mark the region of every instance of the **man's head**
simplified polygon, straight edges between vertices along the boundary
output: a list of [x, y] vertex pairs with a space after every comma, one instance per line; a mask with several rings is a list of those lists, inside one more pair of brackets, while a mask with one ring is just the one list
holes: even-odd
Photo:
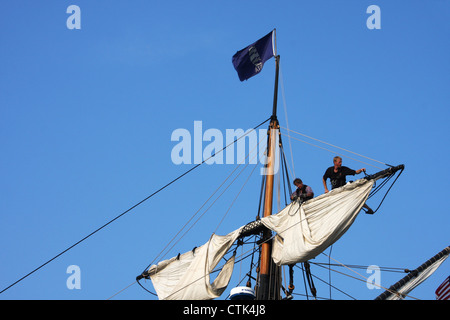
[[298, 178], [296, 178], [293, 182], [295, 186], [297, 186], [299, 188], [303, 186], [302, 180]]
[[333, 159], [334, 166], [337, 167], [341, 167], [342, 163], [342, 158], [338, 156], [335, 156]]

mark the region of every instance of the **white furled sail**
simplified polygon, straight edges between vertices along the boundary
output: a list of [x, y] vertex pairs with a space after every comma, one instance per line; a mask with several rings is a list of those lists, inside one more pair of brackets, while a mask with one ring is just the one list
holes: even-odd
[[208, 242], [201, 247], [178, 256], [151, 266], [149, 270], [142, 274], [138, 279], [149, 276], [157, 293], [159, 299], [176, 300], [202, 300], [218, 298], [226, 288], [230, 280], [234, 263], [234, 256], [227, 261], [220, 272], [211, 284], [210, 274], [217, 266], [235, 241], [240, 237], [259, 233], [264, 227], [277, 233], [272, 240], [272, 258], [277, 265], [288, 265], [307, 261], [315, 257], [339, 239], [350, 228], [366, 201], [376, 180], [393, 174], [398, 170], [403, 170], [404, 166], [393, 167], [370, 176], [347, 184], [303, 203], [293, 202], [277, 214], [262, 218], [238, 229], [224, 236], [213, 234]]
[[148, 273], [152, 281], [154, 287], [160, 300], [203, 300], [218, 298], [226, 288], [230, 280], [234, 265], [234, 256], [228, 260], [214, 281], [210, 284], [210, 274], [217, 265], [240, 234], [240, 228], [224, 236], [220, 236], [213, 234], [208, 242], [200, 247], [176, 257], [161, 262], [151, 267]]
[[370, 194], [374, 181], [372, 180], [361, 179], [312, 199], [300, 205], [296, 202], [291, 203], [279, 213], [262, 219], [264, 225], [277, 233], [273, 241], [272, 258], [279, 265], [288, 265], [306, 261], [315, 257], [340, 238], [352, 224]]

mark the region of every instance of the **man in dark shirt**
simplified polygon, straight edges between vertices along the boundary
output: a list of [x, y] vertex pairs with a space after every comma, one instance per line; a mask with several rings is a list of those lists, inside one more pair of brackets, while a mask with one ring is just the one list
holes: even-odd
[[307, 185], [304, 185], [301, 179], [297, 178], [293, 181], [294, 185], [298, 188], [290, 195], [291, 200], [294, 200], [298, 198], [303, 202], [307, 200], [311, 199], [314, 197], [314, 193], [311, 187]]
[[[334, 166], [327, 168], [323, 177], [323, 184], [325, 189], [325, 193], [328, 193], [329, 191], [327, 187], [326, 181], [329, 177], [330, 180], [331, 188], [334, 189], [342, 186], [346, 184], [346, 175], [353, 175], [358, 174], [362, 172], [365, 172], [365, 168], [360, 169], [358, 170], [354, 170], [344, 166], [342, 166], [342, 157], [336, 156], [333, 160]], [[363, 207], [367, 209], [366, 213], [373, 214], [373, 210], [365, 204]]]
[[364, 171], [365, 173], [365, 168], [360, 169], [356, 171], [347, 167], [342, 166], [342, 157], [336, 156], [333, 160], [334, 166], [328, 168], [325, 173], [323, 177], [323, 184], [325, 189], [325, 193], [328, 193], [329, 191], [327, 187], [326, 181], [329, 177], [331, 185], [331, 190], [342, 186], [346, 184], [346, 175], [353, 175], [358, 174]]

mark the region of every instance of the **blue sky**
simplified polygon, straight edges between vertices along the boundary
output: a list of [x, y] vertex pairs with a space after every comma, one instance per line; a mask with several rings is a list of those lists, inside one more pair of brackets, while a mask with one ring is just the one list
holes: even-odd
[[[0, 25], [0, 146], [2, 151], [0, 193], [0, 289], [3, 289], [115, 217], [193, 166], [173, 164], [171, 133], [180, 127], [193, 132], [194, 121], [202, 121], [203, 129], [250, 129], [271, 115], [275, 62], [269, 59], [260, 74], [241, 84], [230, 60], [233, 54], [276, 28], [278, 53], [282, 57], [278, 114], [281, 125], [286, 127], [285, 109], [290, 129], [392, 165], [403, 163], [406, 169], [375, 216], [360, 215], [350, 230], [333, 247], [331, 257], [343, 263], [413, 269], [449, 245], [447, 195], [450, 82], [450, 28], [448, 23], [449, 1], [246, 1], [41, 1], [2, 1]], [[0, 299], [109, 299], [132, 282], [235, 167], [234, 165], [204, 165], [0, 295]], [[295, 173], [318, 194], [324, 193], [321, 178], [335, 154], [292, 139]], [[235, 187], [216, 204], [166, 258], [205, 243], [254, 166], [250, 165]], [[256, 172], [249, 181], [217, 232], [223, 235], [254, 219], [258, 205], [260, 177]], [[369, 290], [364, 283], [333, 274], [332, 284], [359, 299], [374, 299], [382, 290]], [[425, 283], [410, 293], [418, 299], [434, 299], [434, 291], [449, 273], [448, 261]], [[374, 4], [381, 8], [381, 30], [367, 29], [367, 6]], [[135, 283], [113, 299], [154, 299]], [[81, 289], [67, 289], [68, 266], [77, 264], [81, 271]], [[81, 8], [81, 29], [69, 30], [66, 25], [70, 4]], [[357, 169], [365, 166], [371, 174], [379, 169], [344, 157], [344, 165]], [[387, 287], [405, 275], [382, 273], [381, 284]], [[317, 283], [319, 297], [329, 297], [329, 289]], [[328, 273], [313, 267], [314, 272], [328, 281]], [[333, 291], [332, 299], [349, 299]], [[327, 262], [328, 258], [321, 255], [316, 261]], [[245, 263], [234, 272], [248, 269]], [[377, 207], [376, 198], [368, 204]], [[152, 291], [151, 282], [144, 285]]]

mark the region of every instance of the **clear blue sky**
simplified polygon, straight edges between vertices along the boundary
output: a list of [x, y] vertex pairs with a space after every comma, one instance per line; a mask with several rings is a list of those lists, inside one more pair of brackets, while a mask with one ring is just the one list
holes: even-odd
[[[203, 129], [249, 129], [268, 118], [272, 111], [274, 60], [269, 60], [260, 74], [241, 84], [230, 60], [233, 54], [276, 28], [278, 53], [281, 57], [281, 79], [278, 114], [281, 125], [286, 126], [283, 94], [291, 129], [389, 164], [406, 164], [406, 169], [375, 216], [361, 214], [346, 235], [333, 246], [331, 257], [343, 263], [414, 269], [449, 244], [448, 188], [450, 72], [449, 1], [176, 1], [39, 1], [3, 1], [0, 5], [0, 145], [2, 152], [0, 159], [0, 291], [192, 167], [188, 164], [176, 165], [171, 161], [172, 131], [183, 127], [193, 133], [194, 121], [202, 121]], [[204, 165], [0, 295], [0, 299], [107, 299], [129, 286], [234, 168], [233, 164]], [[295, 173], [318, 194], [324, 193], [321, 178], [335, 154], [292, 139]], [[206, 242], [254, 166], [250, 166], [230, 192], [226, 193], [166, 258]], [[261, 178], [256, 171], [216, 233], [225, 234], [256, 218]], [[331, 283], [357, 299], [374, 299], [383, 290], [368, 290], [365, 284], [333, 273]], [[448, 261], [424, 284], [410, 293], [418, 299], [434, 299], [434, 291], [450, 272]], [[367, 6], [374, 4], [381, 8], [381, 30], [367, 29]], [[136, 284], [119, 293], [114, 299], [154, 299]], [[81, 290], [66, 288], [68, 266], [77, 264], [81, 271]], [[66, 28], [69, 5], [78, 5], [81, 10], [81, 30]], [[405, 274], [382, 273], [381, 282], [387, 288]], [[379, 169], [344, 157], [344, 165], [357, 169], [365, 166], [371, 174]], [[316, 281], [319, 296], [329, 297], [329, 289]], [[314, 272], [328, 281], [328, 273], [313, 267]], [[247, 271], [247, 264], [235, 268], [237, 276]], [[332, 291], [332, 299], [349, 298]], [[319, 256], [317, 262], [328, 262], [328, 258]], [[377, 207], [375, 199], [368, 204]]]

